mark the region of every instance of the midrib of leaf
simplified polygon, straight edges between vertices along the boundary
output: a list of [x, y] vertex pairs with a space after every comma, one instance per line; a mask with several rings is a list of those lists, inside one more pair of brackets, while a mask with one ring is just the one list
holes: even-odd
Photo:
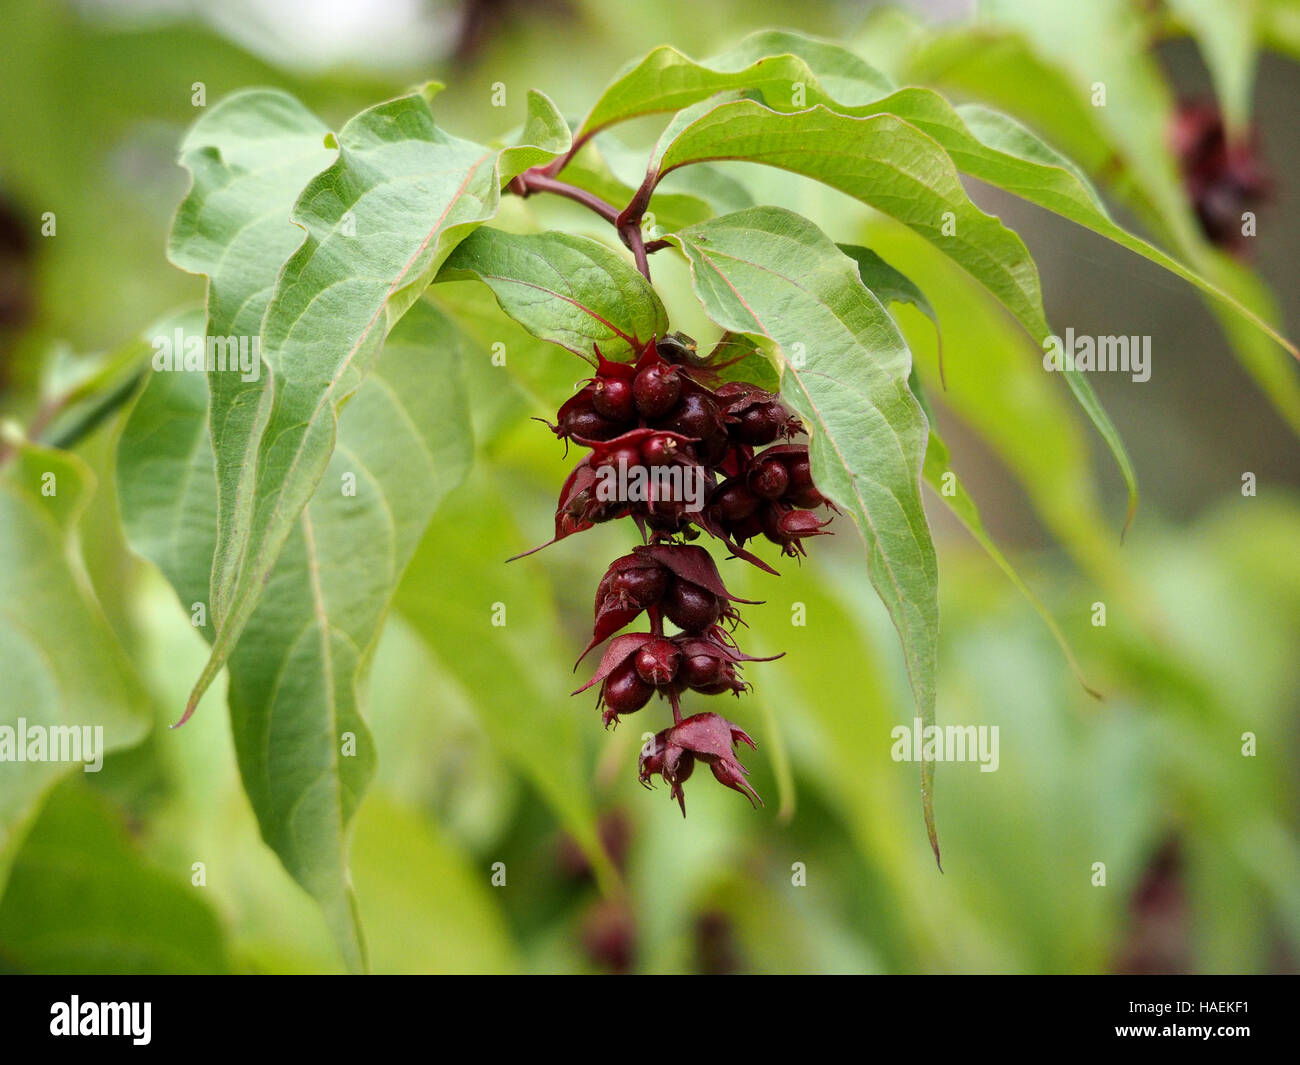
[[[1036, 266], [1019, 236], [982, 211], [966, 195], [952, 159], [932, 136], [896, 115], [872, 114], [862, 117], [840, 114], [820, 105], [797, 112], [778, 112], [746, 100], [719, 104], [684, 127], [669, 131], [656, 147], [648, 181], [686, 164], [719, 158], [710, 138], [693, 150], [688, 137], [698, 135], [706, 122], [725, 125], [716, 142], [723, 145], [742, 139], [741, 131], [724, 132], [737, 115], [741, 121], [756, 119], [769, 126], [764, 136], [807, 137], [797, 123], [813, 115], [868, 135], [884, 129], [903, 134], [928, 153], [933, 176], [929, 181], [901, 171], [891, 156], [901, 149], [890, 142], [890, 154], [852, 154], [838, 149], [814, 151], [803, 140], [792, 147], [726, 153], [726, 158], [763, 163], [817, 179], [893, 216], [929, 240], [1002, 301], [1025, 329], [1040, 343], [1051, 331], [1043, 311]], [[928, 219], [917, 219], [912, 200], [863, 185], [864, 170], [825, 174], [803, 164], [806, 158], [819, 155], [887, 168], [940, 200], [940, 210]], [[1113, 455], [1129, 490], [1125, 530], [1136, 511], [1138, 495], [1136, 474], [1118, 433], [1085, 377], [1071, 366], [1063, 374], [1070, 389]], [[937, 222], [946, 207], [957, 216], [957, 235], [944, 235]], [[985, 238], [973, 244], [963, 231], [971, 224], [977, 227], [974, 236]], [[836, 130], [822, 125], [814, 131], [832, 135]], [[986, 249], [985, 244], [1003, 251], [1001, 258]], [[787, 161], [772, 161], [779, 152]], [[942, 187], [934, 178], [943, 176]]]
[[[497, 153], [488, 152], [472, 165], [452, 199], [393, 281], [389, 284], [386, 295], [344, 358], [308, 420], [309, 426], [314, 424], [331, 401], [340, 379], [352, 365], [357, 353], [369, 337], [378, 319], [389, 310], [389, 299], [402, 288], [414, 264], [439, 234], [448, 214], [457, 204], [457, 199], [484, 161]], [[286, 341], [317, 299], [334, 285], [330, 285], [319, 291], [290, 324], [286, 334]], [[290, 463], [286, 481], [295, 472], [302, 456], [309, 434], [304, 433]], [[326, 243], [323, 239], [315, 250], [319, 250]], [[264, 555], [259, 553], [258, 560], [263, 561]], [[338, 232], [336, 226], [330, 234]]]
[[[320, 581], [320, 569], [310, 502], [303, 510], [300, 520], [303, 534], [316, 630], [319, 638], [321, 670], [327, 699], [326, 706], [329, 728], [321, 730], [332, 755], [331, 771], [322, 771], [319, 777], [326, 780], [334, 799], [333, 805], [337, 838], [341, 845], [340, 862], [346, 863], [348, 821], [344, 807], [344, 791], [339, 763], [340, 718], [331, 644], [333, 629], [328, 617]], [[363, 970], [368, 967], [365, 942], [360, 923], [355, 916], [355, 901], [349, 893], [347, 900], [354, 917], [348, 924], [353, 940], [345, 955], [352, 962], [351, 953], [355, 952], [355, 967]], [[292, 654], [287, 654], [267, 705], [276, 705], [280, 680]], [[295, 824], [296, 804], [286, 818], [287, 823]], [[298, 802], [306, 798], [308, 791], [304, 790]], [[390, 537], [394, 531], [390, 513]], [[379, 630], [378, 625], [373, 636], [377, 640]], [[266, 765], [272, 764], [268, 753]], [[272, 782], [267, 779], [268, 790]]]
[[603, 325], [631, 346], [636, 344], [636, 338], [628, 335], [593, 309], [575, 298], [551, 290], [540, 284], [509, 277], [495, 273], [486, 272], [482, 275], [485, 280], [493, 280], [515, 284], [553, 296], [583, 312], [597, 322]]

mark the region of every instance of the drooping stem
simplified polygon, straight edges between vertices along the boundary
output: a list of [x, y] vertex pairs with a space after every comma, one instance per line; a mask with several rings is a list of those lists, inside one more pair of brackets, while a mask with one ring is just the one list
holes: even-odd
[[632, 253], [638, 270], [649, 281], [648, 253], [667, 246], [665, 241], [655, 241], [647, 248], [641, 228], [650, 197], [657, 182], [657, 174], [649, 174], [626, 208], [620, 210], [589, 191], [559, 179], [555, 176], [584, 140], [580, 138], [580, 142], [566, 155], [546, 166], [526, 170], [511, 181], [507, 188], [524, 199], [541, 191], [565, 197], [589, 209], [613, 225], [621, 240]]
[[590, 130], [583, 133], [574, 139], [569, 150], [541, 169], [542, 173], [550, 177], [556, 177], [568, 164], [597, 131]]

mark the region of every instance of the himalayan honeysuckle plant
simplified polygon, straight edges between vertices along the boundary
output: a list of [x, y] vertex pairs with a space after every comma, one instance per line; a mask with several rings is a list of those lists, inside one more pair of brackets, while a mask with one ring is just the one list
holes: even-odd
[[[758, 164], [818, 182], [913, 233], [980, 286], [1039, 345], [1050, 337], [1035, 263], [1018, 235], [971, 200], [962, 178], [975, 178], [1062, 216], [1185, 279], [1213, 302], [1239, 345], [1293, 347], [1259, 316], [1195, 228], [1158, 227], [1179, 260], [1118, 226], [1089, 181], [1102, 156], [1076, 164], [1004, 112], [982, 104], [954, 105], [923, 82], [976, 85], [979, 49], [954, 38], [920, 54], [902, 86], [844, 47], [788, 33], [764, 32], [702, 62], [665, 45], [627, 66], [584, 112], [571, 120], [537, 89], [520, 96], [522, 124], [502, 139], [439, 125], [434, 84], [366, 109], [335, 131], [284, 91], [244, 90], [206, 108], [179, 146], [191, 182], [172, 226], [169, 255], [178, 268], [207, 278], [206, 310], [168, 317], [147, 329], [152, 367], [119, 437], [117, 472], [121, 513], [130, 546], [160, 568], [212, 650], [176, 723], [183, 726], [223, 670], [239, 769], [263, 836], [293, 877], [319, 901], [349, 965], [365, 965], [348, 876], [348, 827], [373, 772], [376, 752], [362, 712], [365, 677], [397, 585], [439, 503], [467, 474], [473, 453], [462, 364], [528, 379], [537, 448], [568, 454], [569, 475], [557, 485], [554, 528], [524, 530], [500, 548], [500, 567], [537, 564], [507, 560], [542, 540], [567, 541], [613, 521], [631, 540], [619, 558], [590, 561], [595, 610], [573, 711], [611, 729], [630, 714], [648, 736], [627, 772], [679, 803], [708, 776], [760, 804], [737, 750], [762, 746], [765, 731], [733, 722], [749, 686], [789, 663], [747, 653], [741, 610], [760, 609], [727, 589], [746, 566], [774, 575], [825, 545], [860, 541], [860, 565], [896, 627], [918, 720], [934, 724], [939, 620], [937, 561], [921, 493], [925, 481], [1018, 585], [966, 492], [939, 490], [952, 475], [892, 308], [903, 303], [934, 318], [926, 293], [874, 250], [760, 198], [744, 182]], [[1185, 173], [1208, 234], [1267, 183], [1215, 134], [1214, 118], [1188, 111], [1181, 124]], [[528, 335], [573, 353], [563, 389], [473, 340], [459, 301], [479, 287]], [[1086, 375], [1067, 361], [1059, 375], [1115, 460], [1128, 488], [1130, 521], [1137, 500], [1135, 472]], [[560, 808], [579, 785], [554, 768], [566, 754], [518, 742], [544, 796]], [[654, 147], [635, 156], [615, 127], [660, 115]], [[932, 761], [921, 757], [921, 811], [937, 862]], [[661, 262], [677, 260], [692, 289], [656, 287]], [[424, 608], [463, 626], [473, 604], [431, 602]], [[530, 703], [522, 692], [510, 712], [525, 735]], [[1164, 196], [1149, 195], [1139, 218], [1163, 217]], [[604, 876], [594, 829], [580, 841]], [[542, 216], [576, 220], [571, 231], [542, 227]], [[90, 623], [50, 611], [49, 625]]]

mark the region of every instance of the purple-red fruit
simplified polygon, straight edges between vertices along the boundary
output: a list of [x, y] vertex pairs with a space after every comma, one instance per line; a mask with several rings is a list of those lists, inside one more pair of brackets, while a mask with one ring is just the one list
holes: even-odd
[[652, 775], [659, 774], [670, 786], [670, 797], [678, 801], [684, 815], [684, 796], [681, 785], [691, 774], [696, 760], [706, 762], [719, 782], [745, 795], [755, 806], [763, 802], [746, 779], [747, 771], [734, 754], [734, 746], [742, 742], [754, 749], [755, 743], [744, 731], [716, 713], [701, 713], [685, 719], [680, 723], [657, 734], [643, 747], [639, 760], [639, 777], [642, 784], [649, 787]]
[[657, 364], [646, 367], [637, 374], [632, 385], [636, 409], [643, 418], [652, 419], [663, 417], [675, 407], [681, 394], [681, 380], [677, 370], [671, 365]]
[[557, 435], [597, 441], [607, 440], [619, 435], [622, 429], [620, 425], [600, 415], [593, 407], [575, 406], [564, 414], [558, 427]]
[[739, 480], [729, 480], [722, 485], [712, 498], [711, 503], [719, 519], [729, 524], [742, 521], [755, 513], [759, 504], [759, 498], [752, 490]]
[[646, 464], [651, 466], [666, 465], [672, 464], [681, 454], [681, 449], [675, 437], [664, 435], [653, 435], [646, 438], [640, 446], [640, 454]]
[[736, 437], [744, 443], [754, 446], [760, 446], [772, 443], [781, 433], [788, 418], [783, 408], [774, 403], [753, 405], [739, 414], [740, 419], [734, 430]]
[[662, 602], [662, 608], [667, 618], [684, 631], [690, 633], [704, 632], [716, 624], [722, 613], [723, 605], [718, 596], [704, 588], [677, 578], [670, 585]]
[[668, 573], [663, 567], [653, 566], [632, 568], [618, 573], [611, 580], [611, 591], [629, 605], [645, 609], [658, 603], [666, 590], [668, 581]]
[[623, 465], [629, 470], [640, 465], [642, 457], [642, 449], [634, 444], [623, 444], [606, 450], [597, 464], [597, 468], [608, 467], [616, 471]]
[[625, 380], [617, 378], [598, 378], [595, 382], [592, 397], [592, 406], [599, 415], [614, 422], [625, 423], [632, 421], [637, 414], [631, 385]]
[[683, 396], [672, 416], [667, 427], [685, 436], [703, 440], [715, 435], [719, 429], [724, 427], [716, 404], [703, 393], [691, 392]]
[[677, 675], [681, 656], [678, 648], [672, 641], [662, 638], [658, 638], [645, 643], [633, 656], [634, 667], [641, 680], [657, 689], [664, 689], [670, 686]]
[[606, 709], [606, 723], [620, 715], [632, 713], [644, 707], [654, 693], [654, 687], [639, 676], [634, 661], [628, 661], [613, 671], [602, 683], [601, 700]]
[[749, 472], [748, 483], [754, 494], [764, 499], [773, 500], [781, 498], [786, 492], [790, 482], [790, 477], [784, 464], [775, 458], [759, 463]]

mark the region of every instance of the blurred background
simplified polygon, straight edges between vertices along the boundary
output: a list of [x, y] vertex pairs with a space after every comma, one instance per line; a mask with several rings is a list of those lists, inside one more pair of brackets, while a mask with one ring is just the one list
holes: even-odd
[[[747, 761], [763, 810], [698, 776], [687, 787], [689, 816], [635, 781], [642, 720], [605, 734], [587, 696], [567, 697], [603, 562], [629, 550], [634, 529], [601, 527], [507, 568], [502, 560], [546, 538], [566, 460], [537, 422], [568, 395], [584, 367], [518, 332], [469, 282], [439, 287], [432, 297], [460, 321], [479, 452], [473, 474], [440, 510], [399, 591], [373, 666], [368, 706], [380, 764], [355, 826], [352, 870], [374, 971], [927, 972], [1292, 972], [1300, 968], [1300, 461], [1296, 430], [1241, 368], [1214, 317], [1188, 285], [1073, 225], [975, 184], [971, 195], [1022, 234], [1039, 262], [1048, 314], [1058, 332], [1152, 335], [1152, 379], [1140, 385], [1119, 374], [1093, 377], [1139, 471], [1143, 504], [1122, 548], [1123, 483], [1061, 382], [1040, 370], [1041, 352], [969, 281], [896, 227], [825, 188], [739, 166], [757, 198], [803, 211], [839, 239], [868, 244], [925, 288], [938, 313], [948, 391], [939, 387], [934, 327], [910, 308], [898, 311], [958, 470], [996, 540], [1059, 621], [1100, 701], [1086, 694], [1035, 611], [933, 496], [927, 502], [939, 547], [942, 619], [939, 722], [999, 726], [1000, 769], [940, 765], [935, 799], [945, 870], [937, 872], [922, 826], [917, 766], [890, 760], [890, 729], [913, 718], [896, 638], [860, 567], [860, 548], [847, 521], [779, 580], [729, 564], [728, 585], [749, 599], [747, 651], [787, 657], [746, 671], [755, 691], [724, 709], [760, 741]], [[118, 348], [167, 311], [203, 300], [203, 282], [166, 262], [166, 235], [187, 181], [175, 158], [201, 82], [208, 105], [248, 85], [282, 86], [336, 128], [363, 107], [431, 78], [447, 83], [433, 108], [445, 129], [484, 142], [520, 123], [525, 89], [539, 87], [577, 118], [622, 65], [664, 42], [703, 58], [761, 27], [787, 27], [845, 43], [904, 80], [923, 68], [924, 40], [971, 14], [959, 0], [891, 8], [854, 2], [559, 0], [234, 0], [224, 3], [3, 0], [0, 148], [0, 415], [28, 425], [67, 365]], [[86, 577], [138, 677], [154, 726], [139, 745], [58, 783], [14, 852], [0, 907], [0, 971], [340, 971], [343, 965], [319, 912], [263, 844], [238, 779], [228, 725], [215, 698], [180, 732], [167, 731], [207, 653], [167, 583], [123, 544], [112, 477], [120, 411], [76, 445], [98, 482], [77, 530]], [[1266, 52], [1256, 72], [1253, 123], [1272, 186], [1248, 260], [1276, 294], [1283, 333], [1300, 336], [1297, 69], [1294, 58]], [[1214, 97], [1197, 45], [1177, 36], [1153, 44], [1153, 60], [1176, 98]], [[691, 300], [687, 271], [661, 254], [654, 271], [678, 326], [705, 342], [717, 334]], [[598, 884], [565, 824], [592, 815], [621, 878]], [[529, 203], [538, 220], [606, 236], [567, 206]], [[503, 390], [487, 363], [494, 340], [506, 339], [519, 380]], [[508, 654], [484, 626], [494, 601], [509, 601]], [[662, 121], [627, 129], [630, 148], [648, 146]], [[507, 109], [490, 104], [495, 82], [507, 85]], [[40, 235], [44, 212], [56, 212], [57, 236]]]

